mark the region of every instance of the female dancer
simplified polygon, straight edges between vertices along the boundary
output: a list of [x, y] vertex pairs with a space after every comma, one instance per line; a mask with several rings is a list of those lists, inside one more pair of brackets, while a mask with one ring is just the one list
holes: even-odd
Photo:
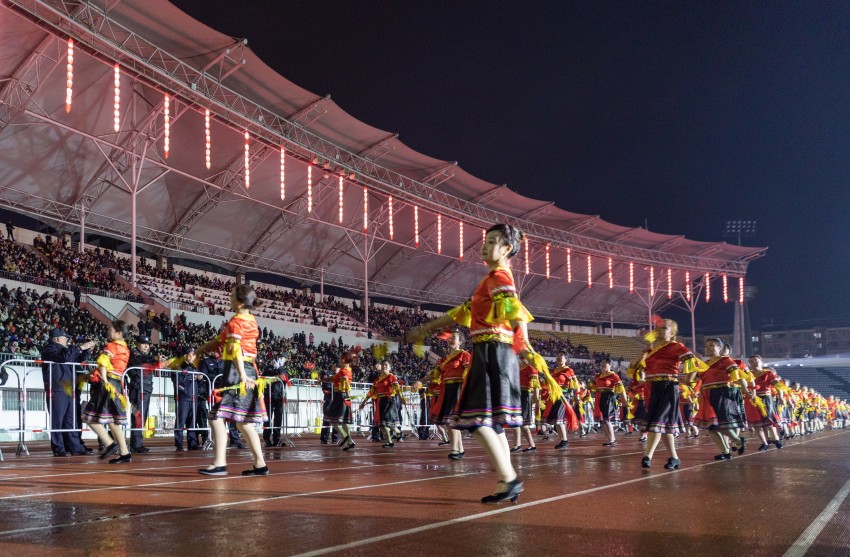
[[634, 369], [643, 368], [648, 388], [644, 390], [646, 397], [645, 403], [646, 413], [644, 418], [635, 418], [635, 422], [648, 434], [648, 441], [642, 461], [643, 468], [650, 468], [654, 452], [662, 439], [671, 455], [665, 465], [665, 469], [677, 469], [681, 465], [676, 451], [674, 435], [678, 430], [679, 394], [679, 379], [680, 371], [688, 375], [697, 368], [694, 354], [682, 344], [675, 340], [678, 329], [676, 322], [668, 319], [659, 320], [656, 329], [647, 336], [654, 342], [639, 362], [631, 364]]
[[550, 372], [554, 380], [563, 390], [562, 396], [548, 402], [546, 410], [543, 416], [543, 422], [554, 426], [561, 440], [554, 448], [558, 450], [568, 449], [569, 443], [567, 436], [567, 431], [576, 431], [579, 427], [579, 420], [573, 406], [569, 403], [569, 398], [575, 398], [579, 383], [574, 370], [567, 365], [567, 358], [565, 352], [559, 352], [556, 358], [556, 368]]
[[215, 351], [221, 347], [224, 372], [225, 386], [220, 390], [221, 400], [215, 403], [209, 414], [209, 420], [214, 442], [214, 463], [208, 467], [198, 470], [203, 475], [227, 475], [226, 449], [228, 442], [228, 429], [224, 421], [235, 422], [238, 430], [247, 441], [254, 458], [253, 467], [241, 473], [246, 476], [269, 474], [262, 452], [260, 438], [253, 424], [261, 424], [267, 420], [263, 397], [257, 384], [258, 372], [255, 362], [257, 354], [258, 325], [250, 310], [263, 306], [262, 301], [257, 299], [253, 287], [243, 284], [233, 288], [230, 295], [231, 310], [236, 313], [227, 323], [219, 336], [207, 342], [198, 350], [199, 354]]
[[[644, 370], [641, 366], [639, 370], [629, 366], [628, 373], [632, 380], [627, 389], [627, 393], [630, 403], [627, 416], [631, 415], [627, 433], [631, 434], [636, 424], [645, 422], [646, 418], [645, 395], [646, 386]], [[639, 441], [643, 443], [647, 441], [647, 433], [642, 431]]]
[[694, 383], [698, 373], [702, 380], [700, 408], [695, 420], [696, 425], [709, 430], [711, 438], [721, 450], [721, 454], [715, 456], [715, 460], [727, 460], [731, 458], [730, 446], [727, 442], [727, 437], [737, 444], [737, 454], [743, 454], [746, 444], [746, 438], [740, 437], [738, 431], [745, 422], [742, 409], [734, 390], [729, 384], [739, 383], [744, 394], [748, 394], [746, 382], [741, 376], [741, 371], [733, 359], [727, 356], [721, 356], [723, 341], [716, 338], [710, 338], [705, 341], [704, 351], [708, 368], [691, 373], [688, 378], [689, 383]]
[[524, 234], [508, 224], [496, 224], [487, 231], [481, 252], [482, 259], [490, 270], [478, 285], [470, 301], [450, 311], [445, 315], [409, 332], [409, 338], [420, 343], [429, 331], [448, 326], [454, 322], [471, 328], [473, 351], [471, 366], [462, 388], [452, 423], [454, 428], [471, 430], [487, 451], [498, 473], [499, 483], [496, 493], [483, 498], [481, 503], [497, 503], [510, 500], [515, 503], [524, 487], [510, 461], [510, 450], [503, 428], [522, 424], [521, 416], [518, 360], [515, 352], [533, 352], [528, 340], [526, 324], [532, 317], [520, 302], [511, 272], [507, 267], [509, 259], [519, 252]]
[[623, 384], [619, 376], [611, 370], [611, 358], [603, 358], [600, 363], [602, 371], [594, 377], [592, 389], [595, 393], [594, 417], [600, 421], [608, 439], [603, 445], [612, 447], [616, 445], [616, 441], [612, 422], [618, 420], [619, 412], [616, 402], [619, 395], [625, 408], [628, 404]]
[[[456, 329], [451, 335], [449, 342], [451, 352], [440, 360], [437, 367], [440, 371], [440, 380], [441, 390], [432, 409], [431, 421], [439, 426], [448, 425], [458, 399], [464, 378], [471, 363], [471, 354], [461, 348], [463, 341], [463, 333]], [[460, 430], [450, 429], [448, 433], [451, 444], [451, 451], [448, 458], [455, 460], [463, 459], [465, 454]]]
[[341, 438], [340, 444], [345, 452], [356, 447], [355, 442], [351, 439], [349, 425], [353, 423], [351, 407], [350, 392], [353, 375], [351, 367], [355, 359], [354, 352], [346, 351], [340, 356], [340, 366], [332, 378], [332, 395], [330, 403], [324, 417], [332, 426], [337, 428]]
[[[121, 320], [111, 321], [108, 330], [108, 342], [97, 360], [97, 370], [92, 378], [91, 397], [82, 414], [82, 420], [90, 424], [90, 428], [97, 436], [101, 444], [106, 447], [99, 457], [104, 459], [120, 451], [119, 456], [109, 461], [110, 465], [132, 462], [132, 456], [127, 447], [125, 436], [120, 426], [126, 423], [127, 403], [122, 391], [122, 378], [130, 357], [130, 352], [124, 339], [129, 333], [127, 324]], [[111, 441], [103, 425], [108, 425], [115, 441]]]
[[764, 414], [757, 408], [757, 414], [749, 410], [751, 403], [747, 407], [749, 425], [755, 427], [761, 441], [759, 451], [767, 450], [770, 444], [774, 444], [779, 450], [783, 446], [780, 440], [777, 428], [781, 423], [781, 418], [776, 408], [772, 394], [776, 388], [778, 400], [784, 401], [783, 385], [774, 371], [764, 368], [761, 356], [755, 355], [749, 358], [750, 370], [755, 379], [751, 387], [762, 402], [764, 410]]
[[538, 374], [538, 370], [525, 358], [522, 359], [525, 364], [520, 371], [521, 408], [523, 424], [518, 428], [516, 428], [516, 443], [510, 452], [520, 452], [522, 443], [522, 436], [524, 433], [530, 445], [522, 452], [531, 452], [536, 451], [536, 447], [531, 430], [531, 426], [535, 425], [535, 406], [540, 396], [540, 384]]
[[400, 395], [401, 388], [396, 376], [391, 373], [391, 363], [385, 359], [381, 364], [381, 373], [375, 380], [373, 385], [359, 406], [361, 410], [369, 400], [373, 400], [374, 409], [373, 414], [373, 426], [382, 428], [387, 442], [381, 446], [384, 448], [394, 448], [393, 438], [401, 424], [399, 412], [395, 397]]

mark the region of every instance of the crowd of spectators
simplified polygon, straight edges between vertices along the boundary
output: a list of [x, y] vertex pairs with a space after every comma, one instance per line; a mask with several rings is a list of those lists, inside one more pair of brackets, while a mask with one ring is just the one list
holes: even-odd
[[[388, 338], [399, 340], [410, 330], [429, 321], [434, 318], [427, 314], [409, 309], [402, 310], [369, 306], [369, 327]], [[356, 306], [353, 312], [353, 317], [362, 323], [365, 319], [365, 313], [361, 307]]]
[[87, 248], [83, 253], [71, 249], [67, 246], [67, 242], [55, 240], [49, 235], [43, 239], [38, 235], [34, 240], [33, 247], [46, 256], [56, 269], [60, 281], [81, 287], [106, 291], [112, 294], [130, 291], [117, 281], [117, 271], [130, 268], [130, 259], [116, 257], [113, 251], [99, 248]]
[[4, 238], [0, 243], [0, 260], [4, 272], [19, 276], [22, 281], [41, 285], [46, 280], [58, 281], [60, 277], [57, 269], [46, 261], [22, 245]]
[[4, 283], [0, 288], [0, 352], [38, 357], [40, 348], [47, 343], [49, 330], [59, 326], [73, 335], [72, 339], [78, 343], [87, 340], [105, 341], [106, 327], [91, 316], [87, 311], [77, 309], [70, 298], [59, 292], [38, 294], [34, 289], [8, 288]]

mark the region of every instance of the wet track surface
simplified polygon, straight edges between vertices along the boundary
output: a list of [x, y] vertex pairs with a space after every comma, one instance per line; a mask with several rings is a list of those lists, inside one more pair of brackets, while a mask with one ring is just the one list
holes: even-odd
[[295, 439], [295, 447], [266, 449], [269, 477], [242, 477], [239, 472], [250, 467], [249, 451], [229, 451], [229, 476], [205, 477], [195, 471], [211, 461], [211, 452], [175, 452], [161, 441], [150, 454], [136, 456], [130, 465], [110, 465], [94, 456], [54, 458], [46, 445], [30, 445], [31, 456], [14, 457], [14, 445], [3, 444], [6, 460], [0, 463], [0, 551], [4, 555], [176, 555], [375, 555], [594, 555], [783, 555], [803, 537], [798, 555], [850, 555], [850, 499], [840, 499], [850, 488], [850, 430], [827, 431], [788, 442], [783, 450], [754, 451], [758, 443], [751, 439], [748, 452], [727, 462], [714, 462], [715, 447], [705, 436], [680, 442], [681, 470], [664, 471], [667, 454], [660, 448], [649, 471], [639, 467], [643, 447], [634, 435], [620, 437], [617, 447], [603, 447], [600, 434], [572, 440], [568, 451], [554, 451], [552, 441], [539, 441], [537, 453], [512, 456], [526, 487], [517, 505], [483, 506], [478, 500], [495, 488], [495, 477], [481, 448], [468, 439], [464, 461], [447, 460], [448, 451], [431, 441], [408, 440], [389, 450], [363, 439], [351, 454], [319, 443], [315, 435]]

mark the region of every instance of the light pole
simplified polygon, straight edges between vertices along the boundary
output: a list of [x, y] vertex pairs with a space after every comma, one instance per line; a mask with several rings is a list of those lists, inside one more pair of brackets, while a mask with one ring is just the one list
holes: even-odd
[[[743, 303], [736, 304], [733, 332], [733, 337], [742, 358], [746, 355], [752, 353], [752, 343], [750, 323], [748, 317], [749, 313], [745, 307], [748, 300], [745, 289], [745, 294], [743, 298]], [[736, 238], [738, 246], [741, 246], [742, 238], [755, 236], [757, 224], [757, 220], [750, 220], [742, 219], [740, 220], [732, 220], [726, 221], [726, 226], [724, 232], [724, 237], [732, 237]], [[751, 289], [753, 294], [755, 289]]]

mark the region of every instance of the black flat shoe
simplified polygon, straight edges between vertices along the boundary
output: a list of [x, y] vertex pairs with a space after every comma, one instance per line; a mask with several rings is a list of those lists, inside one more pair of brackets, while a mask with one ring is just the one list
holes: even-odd
[[384, 448], [394, 448], [394, 443], [386, 443], [381, 446]]
[[679, 459], [670, 457], [664, 467], [666, 469], [670, 470], [679, 469], [680, 465], [680, 461]]
[[745, 452], [747, 439], [742, 437], [740, 446], [737, 449], [737, 455], [741, 455]]
[[348, 441], [347, 445], [343, 448], [343, 451], [347, 451], [355, 448], [356, 445], [355, 442], [348, 437]]
[[536, 452], [537, 448], [536, 446], [532, 446], [532, 447], [525, 448], [522, 452], [528, 453], [529, 452]]
[[615, 441], [611, 442], [607, 442], [602, 445], [603, 446], [613, 447], [616, 446], [617, 442]]
[[107, 447], [106, 447], [99, 457], [100, 459], [104, 459], [112, 455], [117, 453], [119, 449], [116, 442], [114, 442]]
[[53, 455], [55, 457], [64, 457], [68, 456], [68, 453], [64, 451], [60, 451], [62, 452], [54, 452]]
[[437, 446], [444, 446], [449, 444], [451, 442], [447, 441], [442, 441], [438, 443]]
[[518, 445], [511, 448], [510, 451], [512, 453], [520, 452], [522, 450], [521, 446]]
[[338, 444], [338, 446], [342, 446], [347, 444], [351, 440], [350, 436], [347, 436], [341, 440]]
[[761, 444], [758, 449], [758, 451], [765, 451], [769, 449], [769, 444]]
[[773, 441], [773, 443], [776, 447], [778, 449], [782, 449], [783, 445], [781, 441], [777, 440], [775, 441]]
[[641, 463], [642, 468], [650, 468], [651, 466], [651, 458], [647, 456], [643, 456]]
[[128, 452], [127, 454], [121, 455], [115, 459], [109, 460], [109, 464], [119, 464], [132, 462], [132, 454]]
[[227, 470], [227, 466], [209, 466], [211, 467], [199, 469], [198, 472], [203, 475], [216, 476], [224, 476], [228, 474]]
[[722, 453], [724, 454], [717, 455], [713, 458], [718, 461], [725, 460], [730, 460], [731, 458], [731, 453]]
[[254, 467], [251, 469], [242, 471], [242, 476], [263, 476], [269, 474], [269, 470], [267, 466], [264, 466], [260, 468]]
[[465, 452], [453, 452], [448, 455], [449, 460], [450, 459], [455, 460], [460, 460], [465, 458]]
[[513, 504], [518, 501], [519, 495], [524, 489], [523, 483], [518, 478], [514, 480], [506, 483], [506, 491], [486, 496], [481, 499], [482, 504], [496, 504], [510, 500]]
[[568, 448], [569, 444], [567, 440], [563, 440], [557, 444], [554, 448], [557, 450], [561, 450], [566, 449]]

